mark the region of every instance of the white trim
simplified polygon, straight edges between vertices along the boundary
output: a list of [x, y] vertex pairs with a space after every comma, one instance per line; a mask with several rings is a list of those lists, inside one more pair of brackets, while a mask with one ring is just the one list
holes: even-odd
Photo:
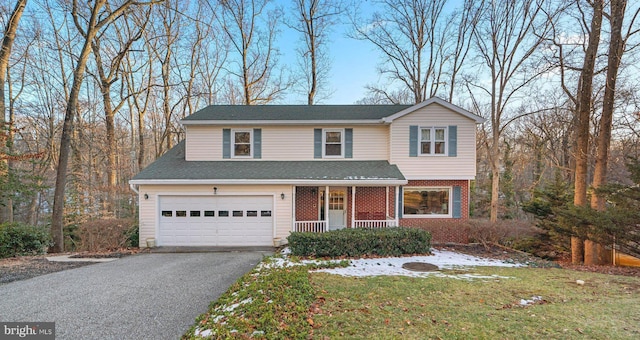
[[[253, 159], [254, 140], [253, 129], [230, 129], [230, 140], [231, 138], [230, 149], [231, 147], [230, 154], [231, 158], [240, 159]], [[249, 155], [243, 155], [239, 156], [235, 155], [235, 144], [236, 146], [235, 137], [235, 133], [249, 133], [250, 138], [249, 143]]]
[[475, 180], [475, 176], [448, 176], [438, 175], [436, 176], [421, 176], [417, 177], [413, 176], [406, 176], [407, 181], [417, 180], [415, 181], [424, 180]]
[[180, 120], [181, 125], [218, 125], [231, 126], [235, 125], [250, 126], [275, 125], [311, 125], [315, 126], [322, 125], [387, 125], [390, 123], [382, 119], [373, 119], [351, 120], [319, 120], [314, 120], [187, 120], [189, 121]]
[[487, 120], [460, 107], [441, 99], [437, 97], [432, 97], [424, 101], [399, 112], [387, 117], [383, 118], [384, 122], [390, 123], [397, 119], [402, 117], [417, 110], [427, 106], [435, 103], [445, 107], [461, 115], [473, 120], [478, 124], [484, 123]]
[[[165, 180], [157, 179], [149, 180], [130, 180], [129, 184], [140, 185], [210, 185], [215, 184], [219, 185], [226, 184], [253, 185], [261, 184], [268, 185], [273, 184], [319, 186], [373, 186], [396, 185], [404, 185], [408, 183], [408, 180], [390, 179], [353, 180], [333, 180], [285, 179], [270, 180], [238, 179], [225, 179], [221, 180], [211, 179], [202, 180], [188, 179], [169, 179]], [[444, 178], [434, 178], [441, 180]], [[472, 178], [463, 178], [466, 179], [474, 179]]]
[[[448, 157], [449, 153], [448, 154], [449, 142], [448, 138], [449, 128], [446, 126], [418, 126], [418, 156], [423, 157]], [[443, 141], [445, 146], [444, 153], [438, 154], [435, 153], [436, 133], [438, 129], [444, 129], [444, 139]], [[428, 142], [432, 143], [431, 146], [430, 151], [435, 151], [432, 153], [422, 153], [422, 131], [429, 128], [431, 136], [430, 140]]]
[[355, 200], [356, 190], [356, 186], [352, 186], [351, 200], [351, 228], [354, 228], [355, 226]]
[[[402, 205], [403, 213], [403, 218], [453, 218], [452, 209], [453, 211], [453, 187], [451, 186], [404, 186], [403, 189]], [[417, 189], [427, 189], [430, 191], [444, 190], [448, 190], [448, 214], [408, 214], [404, 211], [405, 207], [404, 201], [404, 197], [407, 191], [411, 191]]]
[[[327, 128], [322, 128], [322, 158], [327, 159], [336, 159], [336, 158], [340, 159], [345, 158], [345, 129]], [[326, 155], [326, 149], [327, 143], [326, 138], [326, 134], [332, 132], [340, 132], [340, 155]], [[331, 143], [332, 145], [336, 145], [338, 143]]]

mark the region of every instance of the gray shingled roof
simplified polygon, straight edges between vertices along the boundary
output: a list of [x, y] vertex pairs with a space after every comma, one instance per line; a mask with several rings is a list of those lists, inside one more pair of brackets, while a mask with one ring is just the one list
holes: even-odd
[[299, 105], [257, 105], [253, 106], [241, 105], [211, 105], [183, 119], [184, 122], [210, 120], [225, 121], [236, 120], [248, 120], [252, 121], [257, 120], [290, 120], [294, 121], [313, 120], [371, 120], [380, 119], [387, 117], [412, 106], [410, 105]]
[[270, 180], [343, 181], [405, 181], [404, 177], [398, 168], [387, 161], [352, 161], [348, 160], [334, 161], [259, 161], [185, 161], [185, 145], [184, 140], [135, 176], [131, 182], [161, 180], [246, 180], [251, 181]]

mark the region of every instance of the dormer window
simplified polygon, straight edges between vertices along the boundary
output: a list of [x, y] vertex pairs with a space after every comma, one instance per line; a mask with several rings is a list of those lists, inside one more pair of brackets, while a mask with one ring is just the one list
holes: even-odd
[[327, 158], [340, 158], [344, 157], [344, 129], [324, 129], [323, 132], [323, 156]]
[[233, 148], [233, 157], [240, 158], [251, 158], [252, 156], [252, 130], [233, 130], [232, 133], [234, 143]]

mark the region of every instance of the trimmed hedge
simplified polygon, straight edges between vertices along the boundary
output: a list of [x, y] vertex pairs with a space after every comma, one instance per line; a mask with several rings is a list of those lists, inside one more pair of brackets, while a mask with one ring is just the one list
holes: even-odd
[[352, 228], [338, 230], [322, 233], [300, 232], [292, 232], [287, 239], [292, 255], [299, 256], [330, 257], [337, 257], [344, 256], [353, 257], [365, 255], [394, 256], [409, 254], [424, 254], [430, 252], [431, 234], [425, 230], [414, 228], [397, 227], [380, 229]]
[[48, 228], [35, 226], [19, 223], [6, 223], [0, 225], [0, 258], [12, 257], [18, 255], [27, 255], [40, 254], [44, 253], [51, 244], [51, 238]]

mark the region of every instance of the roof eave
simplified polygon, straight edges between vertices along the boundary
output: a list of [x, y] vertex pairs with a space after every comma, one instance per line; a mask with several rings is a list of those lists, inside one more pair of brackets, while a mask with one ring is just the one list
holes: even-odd
[[382, 120], [387, 123], [391, 123], [395, 120], [417, 110], [432, 104], [435, 103], [445, 107], [457, 113], [475, 121], [477, 125], [484, 123], [486, 119], [470, 112], [460, 107], [437, 97], [432, 97], [424, 101], [394, 114], [383, 118]]
[[387, 122], [383, 119], [373, 119], [351, 120], [274, 120], [183, 120], [179, 120], [182, 125], [216, 125], [220, 126], [239, 125], [255, 126], [274, 125], [371, 125], [388, 124], [391, 122]]
[[308, 179], [218, 179], [131, 179], [128, 184], [135, 185], [220, 185], [224, 184], [247, 185], [256, 185], [260, 184], [269, 185], [279, 184], [286, 185], [300, 185], [323, 186], [375, 186], [398, 185], [405, 185], [409, 182], [405, 179], [373, 179], [351, 180], [330, 180]]

